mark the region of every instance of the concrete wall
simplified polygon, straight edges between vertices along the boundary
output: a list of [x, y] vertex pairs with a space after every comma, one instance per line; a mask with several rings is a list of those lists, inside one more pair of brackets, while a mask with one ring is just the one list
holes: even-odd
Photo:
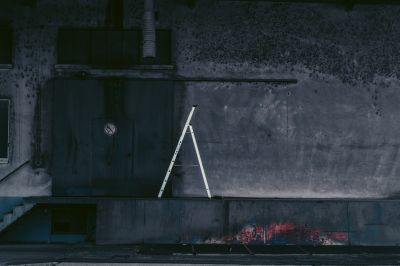
[[399, 244], [400, 237], [399, 224], [399, 214], [395, 211], [399, 205], [399, 201], [374, 201], [296, 200], [202, 200], [198, 199], [182, 200], [104, 200], [99, 202], [97, 206], [97, 227], [96, 240], [97, 244], [162, 243], [174, 244], [178, 243], [205, 244], [237, 244], [274, 245], [316, 245], [395, 246]]
[[[398, 6], [386, 6], [356, 5], [352, 11], [337, 5], [279, 3], [236, 1], [197, 1], [194, 8], [179, 7], [174, 22], [176, 40], [177, 72], [181, 75], [224, 77], [269, 78], [297, 78], [299, 83], [288, 85], [275, 85], [264, 83], [202, 83], [186, 82], [176, 93], [177, 110], [185, 110], [181, 125], [191, 104], [199, 104], [199, 112], [194, 118], [193, 125], [197, 134], [212, 194], [225, 196], [260, 197], [392, 197], [397, 195], [400, 188], [398, 178], [400, 167], [398, 154], [399, 150], [398, 134], [400, 129], [398, 104], [399, 100], [399, 35]], [[205, 196], [198, 169], [189, 168], [175, 180], [175, 195]], [[182, 164], [191, 164], [196, 160], [187, 144]]]
[[[105, 8], [105, 1], [13, 1], [7, 0], [0, 3], [0, 22], [11, 26], [14, 30], [13, 69], [0, 69], [0, 95], [11, 98], [12, 103], [11, 110], [11, 129], [10, 146], [11, 156], [9, 164], [0, 165], [0, 179], [27, 161], [32, 159], [37, 152], [37, 156], [44, 155], [48, 159], [50, 148], [50, 132], [49, 121], [50, 111], [44, 102], [41, 114], [35, 120], [35, 110], [38, 100], [39, 92], [54, 75], [54, 65], [56, 61], [56, 43], [57, 29], [61, 26], [95, 26], [104, 24]], [[49, 195], [51, 191], [51, 177], [47, 169], [48, 163], [44, 168], [34, 169], [28, 163], [0, 185], [0, 196], [18, 196]], [[38, 125], [41, 125], [41, 131], [36, 130]]]
[[[395, 197], [400, 188], [397, 178], [400, 168], [397, 135], [400, 126], [398, 122], [399, 78], [399, 6], [372, 5], [357, 5], [350, 11], [339, 5], [327, 4], [279, 3], [241, 1], [194, 1], [194, 5], [170, 0], [157, 2], [158, 16], [157, 27], [172, 29], [174, 40], [173, 51], [177, 75], [191, 77], [278, 78], [297, 78], [299, 83], [289, 85], [262, 83], [218, 83], [178, 82], [175, 87], [175, 129], [177, 137], [191, 104], [200, 104], [193, 122], [209, 181], [212, 195], [254, 197]], [[11, 159], [9, 164], [0, 166], [0, 178], [36, 155], [44, 155], [44, 168], [33, 169], [29, 164], [0, 185], [0, 196], [47, 195], [51, 193], [51, 174], [48, 170], [51, 153], [51, 111], [47, 101], [42, 102], [40, 119], [34, 120], [38, 93], [55, 75], [57, 28], [62, 27], [93, 27], [105, 25], [106, 1], [62, 1], [38, 0], [31, 5], [23, 1], [5, 1], [1, 3], [0, 21], [10, 23], [14, 30], [14, 69], [0, 71], [0, 94], [12, 98]], [[174, 175], [174, 195], [179, 196], [205, 196], [198, 168], [183, 168]], [[139, 27], [142, 14], [142, 1], [125, 1], [124, 24], [126, 28]], [[179, 159], [181, 164], [193, 164], [195, 157], [191, 146], [185, 142], [182, 155]], [[41, 124], [40, 131], [34, 130]]]

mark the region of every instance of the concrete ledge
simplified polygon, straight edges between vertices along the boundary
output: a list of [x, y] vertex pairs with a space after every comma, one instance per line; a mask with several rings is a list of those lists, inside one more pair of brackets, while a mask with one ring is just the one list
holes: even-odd
[[279, 245], [346, 246], [400, 246], [400, 199], [275, 199], [223, 198], [210, 199], [204, 198], [108, 198], [100, 197], [96, 198], [84, 197], [27, 197], [25, 202], [45, 204], [92, 204], [97, 206], [96, 244], [136, 244], [140, 243], [151, 244], [212, 244]]
[[157, 201], [202, 201], [206, 202], [215, 201], [254, 201], [275, 202], [277, 201], [282, 202], [311, 202], [315, 203], [330, 202], [399, 202], [400, 204], [400, 199], [392, 198], [266, 198], [255, 198], [233, 197], [217, 197], [210, 199], [203, 197], [183, 197], [163, 198], [159, 199], [155, 197], [154, 198], [126, 197], [75, 197], [40, 196], [36, 197], [29, 197], [25, 198], [25, 202], [44, 204], [88, 204], [95, 204], [101, 201], [113, 201], [117, 200], [128, 201], [136, 200]]
[[8, 70], [13, 68], [13, 64], [0, 64], [0, 70]]
[[87, 65], [55, 65], [56, 77], [77, 77], [82, 79], [89, 78], [115, 77], [126, 78], [166, 78], [170, 77], [171, 73], [175, 66], [170, 65], [142, 65], [124, 68], [120, 69], [116, 68], [99, 68]]
[[139, 65], [131, 66], [120, 68], [114, 68], [110, 67], [108, 68], [104, 68], [96, 66], [87, 65], [71, 64], [56, 64], [55, 67], [56, 70], [64, 70], [62, 69], [69, 70], [102, 70], [106, 71], [111, 70], [116, 70], [120, 71], [129, 70], [173, 70], [175, 66], [171, 65]]

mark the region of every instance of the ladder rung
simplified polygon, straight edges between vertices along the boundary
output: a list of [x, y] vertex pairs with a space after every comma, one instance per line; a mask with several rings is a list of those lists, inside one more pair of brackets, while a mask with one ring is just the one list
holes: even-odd
[[175, 165], [173, 166], [180, 167], [196, 167], [200, 165]]

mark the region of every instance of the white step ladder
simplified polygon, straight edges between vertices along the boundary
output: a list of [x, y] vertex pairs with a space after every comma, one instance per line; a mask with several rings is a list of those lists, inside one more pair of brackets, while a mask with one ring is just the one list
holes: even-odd
[[208, 198], [211, 198], [211, 195], [206, 176], [202, 162], [197, 143], [194, 133], [192, 125], [190, 123], [191, 120], [197, 105], [193, 105], [183, 129], [174, 153], [173, 155], [165, 176], [160, 190], [157, 198], [161, 198], [170, 175], [181, 146], [188, 129], [191, 135], [193, 142], [198, 161], [201, 172]]

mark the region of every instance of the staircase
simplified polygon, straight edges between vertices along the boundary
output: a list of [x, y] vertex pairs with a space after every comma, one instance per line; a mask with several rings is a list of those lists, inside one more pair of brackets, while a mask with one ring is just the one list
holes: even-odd
[[15, 205], [10, 212], [5, 213], [1, 218], [0, 216], [1, 221], [0, 222], [0, 233], [3, 231], [16, 221], [26, 213], [33, 208], [35, 204], [29, 203], [20, 203], [22, 204]]

